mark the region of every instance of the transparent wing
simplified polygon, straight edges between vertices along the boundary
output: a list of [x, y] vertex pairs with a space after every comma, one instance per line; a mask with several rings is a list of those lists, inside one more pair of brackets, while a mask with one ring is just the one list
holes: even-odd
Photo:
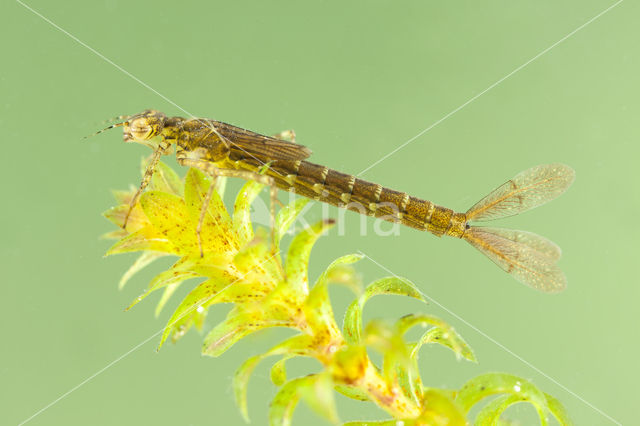
[[487, 221], [515, 215], [542, 205], [554, 199], [566, 191], [574, 180], [575, 174], [574, 169], [562, 164], [551, 164], [533, 167], [520, 173], [510, 180], [496, 189], [469, 209], [466, 214], [468, 220], [479, 221]]
[[556, 264], [560, 256], [560, 249], [555, 244], [543, 237], [528, 232], [494, 228], [472, 227], [465, 232], [464, 239], [484, 254], [501, 268], [519, 281], [537, 290], [553, 293], [563, 290], [566, 286], [566, 278], [564, 274]]
[[501, 228], [485, 227], [472, 227], [476, 230], [481, 230], [486, 233], [491, 233], [499, 237], [521, 245], [527, 246], [536, 251], [542, 255], [547, 257], [554, 261], [558, 261], [560, 258], [562, 253], [560, 247], [546, 238], [531, 232]]
[[311, 155], [311, 150], [305, 146], [264, 135], [225, 123], [212, 120], [206, 120], [213, 125], [220, 135], [230, 141], [232, 153], [236, 154], [235, 157], [243, 158], [255, 156], [268, 161], [275, 160], [286, 160], [290, 161], [303, 160], [307, 158]]

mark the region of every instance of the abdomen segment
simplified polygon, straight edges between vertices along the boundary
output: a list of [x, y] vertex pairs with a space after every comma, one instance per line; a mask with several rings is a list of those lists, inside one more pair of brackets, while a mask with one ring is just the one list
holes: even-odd
[[[420, 230], [426, 230], [438, 236], [446, 234], [460, 238], [464, 232], [465, 219], [463, 214], [436, 205], [429, 201], [410, 196], [403, 192], [393, 190], [374, 183], [359, 179], [354, 176], [336, 171], [323, 166], [303, 161], [273, 161], [265, 173], [274, 178], [277, 187], [312, 199], [395, 223], [399, 223]], [[262, 165], [258, 159], [244, 158], [233, 163], [234, 167], [257, 171]]]

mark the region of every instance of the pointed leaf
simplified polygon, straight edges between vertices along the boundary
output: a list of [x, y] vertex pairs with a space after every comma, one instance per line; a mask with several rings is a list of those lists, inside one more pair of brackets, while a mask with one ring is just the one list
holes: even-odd
[[233, 386], [235, 399], [242, 416], [246, 423], [251, 422], [248, 414], [247, 395], [247, 390], [249, 379], [252, 373], [257, 365], [264, 356], [259, 355], [248, 358], [236, 371], [233, 380]]
[[341, 335], [336, 324], [327, 289], [332, 273], [340, 267], [353, 263], [361, 259], [361, 255], [353, 254], [355, 255], [347, 255], [337, 259], [325, 270], [311, 290], [304, 306], [305, 315], [310, 326], [317, 334], [324, 333], [327, 339]]
[[156, 306], [156, 308], [153, 315], [157, 318], [160, 314], [162, 310], [171, 297], [179, 287], [180, 283], [174, 283], [176, 284], [171, 284], [165, 287], [163, 294], [160, 300]]
[[277, 386], [282, 386], [287, 380], [286, 365], [286, 361], [292, 357], [286, 356], [281, 359], [275, 363], [273, 365], [270, 371], [270, 378], [273, 384]]
[[[233, 379], [233, 386], [236, 402], [245, 420], [249, 421], [247, 405], [247, 388], [250, 377], [255, 368], [260, 361], [268, 356], [280, 354], [288, 354], [279, 363], [294, 356], [306, 356], [310, 355], [310, 348], [313, 343], [311, 336], [305, 335], [296, 335], [277, 345], [265, 353], [247, 359], [236, 372]], [[272, 368], [272, 381], [276, 382], [282, 378], [279, 376], [274, 378]], [[278, 375], [285, 371], [283, 366], [283, 371], [275, 373]]]
[[178, 250], [169, 240], [158, 234], [154, 228], [150, 226], [137, 231], [118, 241], [108, 249], [105, 255], [106, 256], [137, 251], [150, 251], [161, 252], [171, 254], [177, 254]]
[[229, 282], [223, 280], [211, 279], [200, 284], [189, 293], [174, 312], [164, 329], [158, 348], [158, 351], [171, 333], [174, 333], [174, 341], [183, 336], [199, 317], [203, 316], [206, 311], [206, 307], [215, 301], [215, 297], [225, 290], [229, 286]]
[[397, 277], [388, 277], [375, 281], [366, 288], [364, 293], [349, 306], [345, 314], [343, 329], [345, 340], [350, 343], [355, 344], [361, 341], [362, 323], [362, 313], [364, 305], [371, 297], [382, 294], [391, 294], [409, 296], [420, 300], [425, 301], [420, 291], [408, 280]]
[[405, 366], [401, 365], [396, 370], [396, 376], [398, 384], [401, 388], [405, 396], [413, 401], [417, 405], [419, 405], [423, 398], [423, 389], [421, 377], [420, 377], [418, 365], [415, 359], [409, 356]]
[[242, 188], [238, 194], [234, 205], [233, 224], [234, 233], [238, 235], [241, 245], [245, 244], [253, 239], [254, 234], [251, 219], [251, 205], [264, 186], [254, 181], [248, 181]]
[[183, 185], [182, 181], [175, 171], [171, 167], [160, 161], [156, 166], [149, 186], [149, 190], [158, 191], [180, 196], [183, 196]]
[[362, 285], [360, 276], [352, 266], [345, 264], [337, 265], [327, 272], [327, 278], [330, 283], [342, 284], [348, 288], [357, 296], [362, 295]]
[[238, 313], [233, 309], [224, 321], [216, 326], [205, 338], [202, 348], [202, 354], [214, 357], [218, 357], [229, 349], [233, 345], [244, 337], [258, 330], [270, 327], [283, 326], [289, 326], [290, 324], [282, 321], [272, 320], [270, 316], [266, 315], [260, 309], [254, 312]]
[[445, 329], [438, 327], [433, 327], [423, 334], [418, 342], [412, 350], [412, 356], [417, 359], [419, 350], [424, 344], [437, 343], [449, 348], [459, 357], [461, 357], [475, 363], [477, 362], [475, 355], [471, 348], [457, 332], [452, 328]]
[[[126, 231], [129, 233], [133, 233], [150, 225], [150, 223], [142, 209], [138, 202], [131, 211], [127, 223]], [[126, 215], [129, 210], [129, 204], [125, 205], [119, 205], [112, 208], [103, 213], [103, 216], [122, 229]]]
[[360, 401], [369, 401], [370, 399], [368, 395], [363, 390], [358, 387], [338, 384], [334, 387], [336, 391], [349, 398]]
[[335, 260], [330, 264], [319, 278], [314, 285], [314, 288], [325, 286], [330, 282], [337, 282], [346, 285], [357, 293], [359, 289], [352, 269], [345, 269], [345, 266], [356, 262], [362, 259], [364, 256], [360, 254], [350, 254], [341, 257]]
[[[211, 196], [204, 217], [200, 234], [203, 249], [205, 252], [210, 251], [217, 253], [227, 252], [239, 248], [239, 244], [232, 230], [232, 224], [231, 219], [218, 193], [214, 191]], [[190, 220], [194, 227], [191, 231], [197, 239], [196, 231], [202, 212], [202, 208], [211, 184], [210, 179], [197, 169], [190, 168], [185, 178], [185, 193], [184, 197], [186, 208], [188, 212]]]
[[447, 330], [451, 328], [447, 323], [437, 317], [425, 314], [409, 314], [402, 317], [397, 321], [395, 325], [397, 330], [400, 335], [403, 335], [407, 332], [413, 327], [419, 325], [423, 327], [434, 326], [443, 328]]
[[407, 296], [421, 300], [426, 302], [421, 292], [412, 282], [407, 279], [398, 277], [388, 277], [376, 281], [371, 284], [365, 289], [365, 295], [364, 293], [365, 302], [374, 296], [384, 294], [389, 294]]
[[228, 179], [224, 176], [220, 176], [216, 178], [215, 187], [216, 187], [215, 191], [219, 194], [220, 198], [224, 198], [224, 195], [226, 191], [226, 187]]
[[117, 239], [119, 240], [126, 237], [128, 234], [127, 230], [122, 229], [121, 229], [113, 231], [102, 234], [99, 238], [102, 239]]
[[161, 253], [149, 251], [146, 251], [141, 254], [125, 273], [120, 280], [118, 285], [118, 289], [121, 290], [129, 280], [131, 277], [157, 259], [166, 255], [165, 253]]
[[120, 205], [129, 205], [130, 201], [133, 197], [137, 190], [136, 188], [131, 185], [128, 190], [111, 190], [112, 195], [116, 201]]
[[[474, 425], [479, 426], [491, 426], [500, 424], [500, 417], [505, 410], [514, 404], [524, 402], [522, 397], [517, 395], [501, 395], [491, 401], [481, 409], [474, 421]], [[546, 417], [543, 413], [538, 412], [541, 426], [547, 426], [548, 424]]]
[[294, 379], [283, 385], [272, 401], [269, 414], [270, 426], [286, 426], [291, 425], [291, 421], [295, 407], [302, 396], [312, 409], [329, 420], [334, 423], [338, 422], [333, 398], [331, 380], [325, 375], [311, 375]]
[[468, 381], [460, 390], [456, 398], [456, 402], [466, 411], [467, 411], [480, 400], [491, 395], [503, 393], [520, 396], [521, 400], [531, 402], [536, 408], [545, 412], [547, 408], [547, 404], [545, 396], [538, 388], [528, 381], [519, 377], [513, 375], [501, 373], [488, 373], [479, 376]]
[[195, 262], [185, 258], [181, 258], [167, 270], [156, 275], [151, 281], [148, 286], [150, 292], [178, 282], [180, 282], [190, 278], [199, 276], [198, 272], [194, 270]]
[[387, 321], [377, 320], [370, 321], [366, 327], [365, 334], [364, 343], [369, 346], [375, 349], [383, 355], [382, 369], [382, 373], [387, 383], [395, 383], [399, 376], [409, 376], [410, 361], [408, 349], [402, 337], [402, 333], [399, 333], [397, 327], [392, 327]]
[[178, 284], [185, 280], [199, 276], [197, 272], [193, 271], [194, 262], [186, 258], [182, 258], [169, 269], [155, 276], [149, 284], [147, 290], [133, 301], [127, 309], [128, 310], [144, 299], [153, 292], [157, 290], [173, 284]]
[[466, 343], [451, 326], [442, 320], [436, 317], [424, 314], [412, 314], [402, 317], [396, 324], [399, 333], [403, 335], [411, 328], [417, 325], [425, 327], [430, 326], [434, 327], [425, 333], [416, 347], [417, 350], [422, 344], [427, 343], [424, 339], [431, 339], [451, 348], [458, 358], [463, 357], [475, 361], [475, 356], [469, 347]]
[[285, 268], [285, 273], [290, 287], [301, 296], [306, 296], [308, 293], [308, 263], [311, 250], [318, 237], [336, 222], [332, 220], [326, 220], [309, 227], [302, 231], [294, 238], [289, 247], [286, 259]]
[[547, 405], [549, 410], [553, 416], [557, 419], [558, 423], [564, 426], [573, 426], [573, 422], [570, 417], [566, 409], [561, 402], [554, 397], [550, 395], [545, 393], [545, 397], [547, 401]]
[[456, 403], [443, 391], [435, 389], [427, 389], [424, 393], [423, 411], [417, 419], [416, 423], [421, 425], [423, 424], [433, 426], [467, 426], [467, 422], [464, 413]]
[[[267, 281], [271, 282], [273, 286], [277, 283], [283, 280], [282, 269], [279, 256], [273, 254], [271, 250], [269, 238], [261, 235], [258, 231], [259, 236], [243, 247], [236, 255], [233, 260], [234, 265], [242, 275], [253, 273], [262, 275], [261, 281]], [[245, 280], [249, 281], [251, 279], [248, 275]]]
[[176, 252], [181, 255], [185, 255], [191, 253], [199, 253], [199, 248], [197, 244], [195, 232], [195, 226], [192, 224], [183, 199], [175, 195], [153, 191], [143, 193], [140, 199], [140, 203], [146, 215], [157, 231], [165, 236], [171, 241], [176, 248]]
[[334, 386], [333, 382], [328, 374], [320, 374], [315, 376], [315, 380], [309, 381], [308, 385], [299, 387], [300, 392], [306, 403], [319, 415], [323, 417], [335, 425], [340, 422], [337, 413], [334, 396]]
[[283, 385], [274, 398], [271, 403], [269, 411], [269, 422], [270, 426], [291, 426], [291, 422], [294, 410], [301, 396], [297, 388], [307, 383], [306, 382], [310, 379], [307, 377], [292, 380]]
[[276, 216], [276, 237], [275, 239], [279, 250], [279, 244], [282, 238], [287, 232], [295, 220], [307, 205], [310, 200], [306, 198], [298, 198], [281, 209]]

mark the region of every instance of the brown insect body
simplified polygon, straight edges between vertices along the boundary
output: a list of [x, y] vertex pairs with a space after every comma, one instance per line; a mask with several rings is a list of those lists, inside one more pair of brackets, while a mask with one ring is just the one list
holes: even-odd
[[[159, 111], [147, 111], [141, 115], [153, 127], [152, 136], [161, 135], [161, 143], [176, 145], [177, 158], [195, 157], [215, 164], [217, 168], [242, 170], [258, 173], [263, 166], [269, 165], [265, 174], [273, 178], [276, 186], [280, 189], [362, 214], [405, 225], [420, 230], [425, 230], [438, 236], [447, 235], [462, 238], [466, 225], [465, 215], [425, 200], [410, 196], [406, 193], [390, 189], [323, 166], [302, 160], [312, 153], [303, 146], [263, 135], [221, 122], [207, 119], [186, 119], [179, 117], [168, 117]], [[245, 150], [242, 145], [234, 145], [243, 138], [249, 140], [251, 145]], [[125, 141], [130, 140], [130, 136], [125, 136]], [[125, 127], [125, 135], [130, 134]], [[130, 123], [136, 123], [133, 117]], [[291, 157], [283, 161], [282, 157]]]
[[[420, 230], [426, 230], [438, 236], [447, 235], [461, 237], [464, 233], [466, 222], [464, 214], [436, 205], [429, 201], [410, 196], [406, 193], [390, 189], [323, 166], [305, 161], [289, 161], [275, 160], [270, 163], [266, 174], [274, 179], [278, 188], [309, 198], [362, 214], [405, 225]], [[223, 166], [257, 171], [262, 165], [255, 158], [230, 158]]]
[[425, 200], [397, 191], [306, 161], [311, 152], [307, 147], [275, 137], [267, 136], [214, 120], [168, 117], [159, 111], [148, 110], [134, 116], [124, 117], [125, 121], [108, 127], [124, 126], [124, 140], [141, 143], [155, 150], [138, 192], [131, 202], [132, 207], [150, 179], [158, 159], [175, 149], [177, 161], [182, 165], [199, 168], [213, 176], [229, 176], [255, 180], [272, 186], [272, 200], [275, 200], [275, 187], [339, 207], [432, 233], [437, 236], [447, 235], [465, 240], [518, 280], [538, 290], [556, 293], [566, 287], [566, 278], [556, 264], [560, 256], [560, 250], [555, 244], [541, 236], [524, 231], [470, 226], [468, 222], [487, 221], [515, 215], [544, 204], [562, 194], [573, 182], [576, 173], [569, 167], [561, 164], [540, 165], [524, 171], [493, 191], [463, 214]]

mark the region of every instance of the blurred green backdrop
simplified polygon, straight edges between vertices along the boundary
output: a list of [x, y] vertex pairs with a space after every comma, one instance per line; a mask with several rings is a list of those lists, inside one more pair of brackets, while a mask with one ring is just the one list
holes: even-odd
[[[444, 2], [427, 1], [313, 2], [29, 1], [28, 5], [120, 67], [115, 67], [17, 2], [1, 3], [3, 59], [0, 74], [3, 143], [0, 315], [3, 339], [0, 355], [0, 423], [18, 424], [138, 345], [163, 326], [171, 310], [154, 320], [151, 300], [126, 313], [122, 309], [139, 293], [158, 266], [137, 277], [120, 293], [115, 284], [134, 256], [101, 258], [110, 243], [97, 238], [112, 227], [99, 214], [113, 204], [109, 190], [139, 183], [139, 159], [149, 151], [122, 143], [118, 130], [82, 142], [81, 138], [101, 127], [103, 119], [150, 108], [181, 115], [177, 107], [123, 72], [127, 71], [187, 111], [267, 133], [294, 128], [300, 142], [314, 149], [313, 161], [357, 174], [613, 4], [607, 0]], [[640, 209], [638, 182], [639, 4], [626, 0], [367, 172], [364, 177], [462, 211], [493, 188], [523, 169], [540, 163], [563, 162], [577, 169], [577, 181], [567, 194], [543, 208], [499, 223], [547, 235], [564, 249], [563, 267], [570, 287], [559, 295], [543, 295], [519, 284], [466, 244], [405, 229], [397, 237], [382, 237], [359, 234], [359, 217], [347, 213], [345, 237], [335, 232], [321, 240], [312, 253], [311, 270], [317, 275], [334, 257], [361, 250], [396, 274], [406, 276], [443, 306], [501, 344], [502, 348], [436, 304], [427, 306], [402, 298], [373, 299], [366, 312], [367, 317], [392, 317], [425, 310], [453, 323], [475, 350], [480, 364], [458, 362], [444, 350], [426, 349], [420, 361], [428, 385], [454, 388], [484, 371], [502, 371], [524, 376], [564, 402], [579, 425], [615, 424], [578, 398], [584, 399], [621, 423], [637, 420], [638, 364], [638, 228], [634, 222]], [[264, 349], [288, 332], [277, 330], [242, 342], [218, 360], [199, 356], [201, 337], [195, 332], [155, 353], [155, 337], [33, 419], [29, 424], [142, 424], [171, 425], [242, 424], [230, 389], [231, 374], [245, 357]], [[265, 363], [253, 378], [248, 396], [254, 424], [265, 424], [268, 402], [274, 394]], [[343, 420], [385, 418], [374, 406], [338, 399]], [[366, 259], [356, 266], [366, 282], [389, 274]], [[332, 292], [338, 317], [352, 296], [345, 289]], [[302, 406], [294, 417], [297, 424], [324, 424]], [[292, 373], [313, 372], [314, 364], [293, 363]], [[511, 417], [528, 419], [528, 408], [515, 408]], [[226, 312], [219, 307], [209, 319], [209, 327]], [[308, 217], [321, 217], [316, 205]]]

